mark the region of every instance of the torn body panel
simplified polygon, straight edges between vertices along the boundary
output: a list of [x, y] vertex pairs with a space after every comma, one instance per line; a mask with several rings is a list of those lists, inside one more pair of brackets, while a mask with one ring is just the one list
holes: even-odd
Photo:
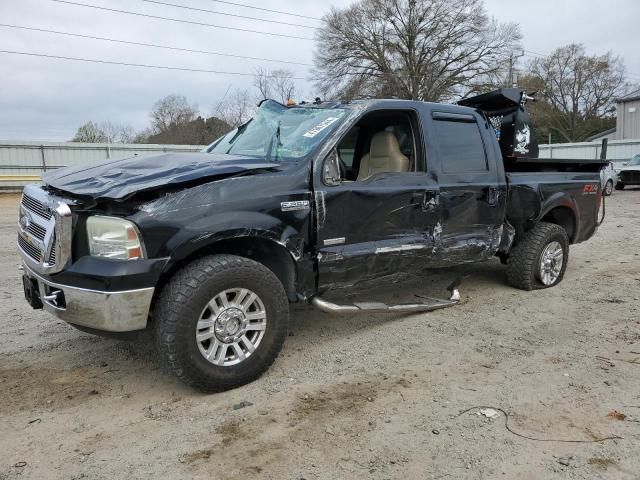
[[168, 153], [164, 154], [136, 156], [118, 160], [96, 162], [92, 164], [54, 170], [43, 175], [43, 182], [48, 186], [77, 196], [108, 200], [122, 200], [132, 195], [145, 191], [187, 184], [200, 183], [217, 177], [222, 178], [234, 175], [277, 168], [279, 164], [235, 155], [219, 155], [200, 153]]
[[[437, 185], [426, 175], [416, 173], [408, 180], [404, 174], [390, 173], [380, 175], [368, 182], [346, 182], [334, 187], [323, 187], [322, 194], [324, 209], [321, 222], [317, 222], [319, 290], [348, 285], [398, 271], [418, 271], [427, 265], [436, 244], [432, 231], [438, 219]], [[344, 239], [340, 244], [334, 244], [336, 239]]]

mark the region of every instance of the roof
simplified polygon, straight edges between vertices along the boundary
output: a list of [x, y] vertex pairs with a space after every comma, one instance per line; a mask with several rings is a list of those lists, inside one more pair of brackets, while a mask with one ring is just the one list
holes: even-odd
[[590, 142], [606, 136], [612, 134], [616, 132], [616, 127], [614, 127], [598, 133], [586, 138], [585, 141]]
[[625, 103], [631, 101], [640, 100], [640, 89], [631, 92], [621, 97], [615, 99], [616, 103]]

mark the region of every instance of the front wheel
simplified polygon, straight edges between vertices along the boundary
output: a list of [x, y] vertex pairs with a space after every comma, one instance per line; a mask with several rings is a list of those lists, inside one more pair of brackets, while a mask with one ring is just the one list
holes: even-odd
[[558, 225], [544, 222], [540, 222], [532, 229], [526, 233], [524, 238], [514, 247], [510, 253], [507, 265], [507, 278], [510, 285], [516, 288], [527, 290], [546, 288], [557, 285], [562, 279], [567, 266], [569, 249], [569, 241], [566, 231]]
[[615, 189], [618, 190], [623, 190], [625, 186], [623, 183], [619, 182], [615, 185]]
[[163, 289], [155, 306], [153, 316], [156, 332], [156, 342], [163, 367], [191, 386], [204, 392], [215, 392], [234, 388], [253, 381], [269, 368], [279, 353], [287, 334], [289, 317], [287, 296], [281, 283], [271, 270], [259, 263], [246, 258], [230, 255], [211, 255], [194, 261], [178, 271]]
[[606, 196], [610, 196], [613, 192], [613, 182], [612, 180], [608, 180], [605, 185], [604, 191], [604, 195]]

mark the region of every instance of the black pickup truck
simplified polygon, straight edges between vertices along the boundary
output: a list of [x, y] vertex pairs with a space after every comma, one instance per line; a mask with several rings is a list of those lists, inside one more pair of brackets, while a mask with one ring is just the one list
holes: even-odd
[[529, 98], [519, 89], [502, 89], [451, 105], [395, 100], [331, 102], [285, 106], [269, 99], [262, 102], [253, 119], [215, 142], [202, 153], [143, 156], [53, 171], [44, 176], [42, 185], [30, 185], [24, 188], [19, 219], [18, 248], [24, 264], [24, 296], [34, 308], [44, 308], [81, 330], [112, 335], [145, 330], [153, 331], [163, 367], [202, 391], [224, 390], [250, 382], [264, 372], [276, 358], [288, 333], [289, 303], [307, 301], [328, 312], [426, 311], [454, 305], [460, 297], [454, 284], [448, 299], [396, 305], [368, 302], [339, 306], [322, 295], [334, 288], [356, 289], [361, 281], [403, 271], [427, 276], [425, 269], [483, 261], [498, 256], [505, 265], [507, 283], [526, 291], [554, 286], [562, 280], [568, 261], [569, 245], [590, 239], [597, 227], [601, 198], [600, 161], [539, 159], [524, 102]]

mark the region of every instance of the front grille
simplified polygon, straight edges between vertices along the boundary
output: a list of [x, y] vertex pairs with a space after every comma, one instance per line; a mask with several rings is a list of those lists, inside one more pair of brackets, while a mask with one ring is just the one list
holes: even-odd
[[46, 234], [46, 228], [40, 225], [35, 223], [31, 223], [27, 229], [27, 231], [35, 237], [42, 241], [44, 241]]
[[21, 236], [23, 235], [18, 235], [18, 243], [21, 249], [32, 259], [37, 262], [41, 261], [42, 254], [40, 250], [36, 247], [32, 245]]
[[[55, 247], [51, 249], [50, 254], [48, 260], [48, 264], [52, 266], [56, 265], [56, 249]], [[52, 240], [53, 245], [55, 246], [56, 244], [56, 239], [55, 232], [54, 232]]]
[[640, 171], [621, 171], [620, 174], [620, 181], [624, 183], [640, 182]]
[[65, 201], [53, 196], [37, 185], [27, 185], [24, 189], [21, 203], [18, 240], [18, 246], [24, 260], [33, 269], [41, 273], [55, 273], [60, 271], [65, 267], [71, 256], [72, 219], [69, 204]]
[[51, 210], [48, 206], [26, 194], [23, 193], [22, 204], [26, 209], [47, 220], [49, 220], [52, 216]]

